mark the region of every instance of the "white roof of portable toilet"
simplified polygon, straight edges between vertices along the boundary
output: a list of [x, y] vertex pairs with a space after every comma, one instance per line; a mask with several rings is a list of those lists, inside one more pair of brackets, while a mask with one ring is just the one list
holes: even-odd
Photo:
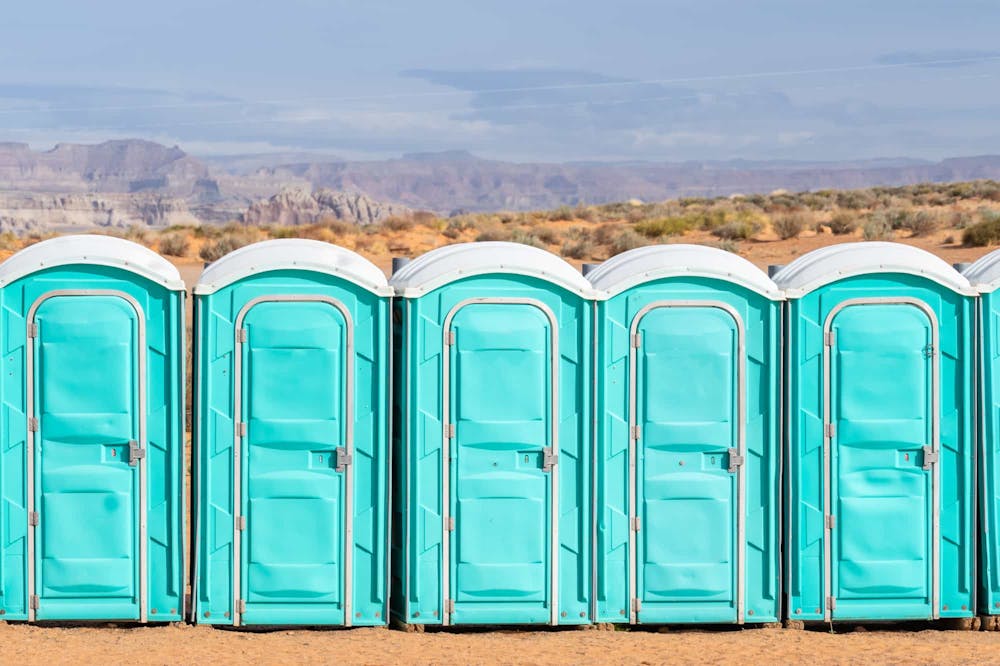
[[477, 242], [450, 245], [435, 249], [417, 258], [403, 267], [391, 278], [390, 283], [398, 296], [410, 298], [418, 297], [452, 281], [470, 276], [494, 273], [522, 274], [535, 277], [551, 282], [580, 295], [589, 298], [592, 294], [591, 284], [576, 269], [559, 257], [545, 250], [517, 243], [507, 242]]
[[853, 276], [876, 273], [902, 273], [925, 277], [961, 294], [972, 295], [976, 294], [965, 277], [943, 260], [927, 251], [906, 244], [887, 242], [852, 242], [833, 245], [812, 251], [800, 257], [778, 272], [773, 278], [778, 287], [784, 290], [787, 298], [797, 298], [836, 280]]
[[6, 285], [31, 273], [51, 267], [75, 264], [87, 264], [107, 266], [130, 271], [173, 290], [184, 290], [185, 286], [176, 267], [160, 255], [145, 247], [131, 241], [111, 236], [95, 235], [67, 235], [46, 240], [27, 247], [11, 256], [0, 264], [0, 286]]
[[996, 250], [980, 258], [965, 269], [962, 274], [979, 293], [989, 293], [995, 291], [1000, 285], [1000, 250]]
[[715, 278], [735, 283], [773, 300], [783, 300], [783, 294], [774, 282], [762, 271], [749, 261], [733, 253], [709, 246], [685, 244], [647, 246], [624, 252], [604, 262], [590, 273], [588, 277], [592, 285], [599, 293], [599, 298], [609, 298], [635, 285], [665, 277], [682, 276], [693, 276]]
[[391, 296], [392, 292], [388, 285], [385, 275], [376, 265], [353, 251], [325, 242], [306, 239], [279, 239], [259, 242], [237, 249], [214, 262], [205, 268], [194, 290], [195, 294], [210, 294], [245, 277], [269, 271], [292, 269], [320, 272], [342, 278], [381, 296]]

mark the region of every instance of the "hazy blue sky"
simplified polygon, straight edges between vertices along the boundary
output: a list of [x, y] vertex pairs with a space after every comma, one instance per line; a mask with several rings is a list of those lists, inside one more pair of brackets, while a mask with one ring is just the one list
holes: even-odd
[[531, 161], [595, 160], [816, 159], [904, 156], [927, 158], [1000, 152], [1000, 3], [995, 0], [729, 0], [614, 0], [505, 0], [501, 2], [430, 0], [282, 0], [173, 0], [153, 3], [140, 0], [36, 0], [4, 3], [0, 17], [0, 138], [45, 147], [59, 141], [91, 141], [115, 137], [142, 137], [177, 144], [197, 154], [307, 150], [358, 158], [395, 156], [405, 152], [466, 149], [485, 157]]

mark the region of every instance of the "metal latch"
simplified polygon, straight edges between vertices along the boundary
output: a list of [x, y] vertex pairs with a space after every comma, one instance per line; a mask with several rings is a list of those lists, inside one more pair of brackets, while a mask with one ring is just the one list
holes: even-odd
[[336, 466], [335, 471], [339, 472], [343, 472], [348, 465], [352, 464], [353, 460], [353, 456], [348, 451], [345, 447], [337, 447], [336, 452]]
[[241, 614], [246, 614], [246, 601], [242, 599], [237, 600], [237, 612]]
[[237, 425], [237, 430], [238, 436], [243, 437], [247, 436], [247, 426], [246, 422], [239, 422]]
[[729, 465], [728, 472], [731, 473], [735, 473], [739, 467], [744, 465], [745, 461], [745, 456], [740, 454], [738, 448], [728, 448]]
[[446, 599], [444, 603], [444, 613], [454, 613], [454, 599]]
[[936, 352], [934, 345], [928, 343], [923, 349], [923, 353], [925, 357], [930, 358], [934, 357]]
[[831, 611], [836, 610], [836, 599], [832, 596], [827, 596], [827, 608]]
[[455, 344], [455, 334], [454, 330], [448, 330], [445, 335], [445, 344], [450, 346]]
[[450, 439], [455, 437], [455, 426], [453, 423], [445, 424], [445, 436]]
[[40, 522], [39, 512], [35, 511], [30, 511], [28, 514], [28, 522], [29, 526], [38, 526]]
[[39, 609], [40, 604], [40, 600], [38, 595], [34, 595], [34, 594], [29, 596], [29, 608], [35, 610]]
[[636, 333], [631, 336], [631, 346], [634, 348], [639, 348], [641, 345], [641, 340], [642, 338], [640, 333]]
[[238, 529], [245, 532], [247, 523], [245, 516], [242, 515], [238, 517]]
[[447, 530], [450, 531], [454, 531], [455, 529], [455, 519], [452, 515], [447, 518]]
[[938, 464], [940, 455], [938, 451], [934, 450], [932, 446], [926, 445], [922, 447], [923, 453], [923, 470], [930, 470], [934, 464]]
[[824, 433], [826, 437], [831, 438], [835, 437], [836, 433], [836, 427], [834, 423], [826, 423], [824, 426]]
[[834, 347], [836, 340], [836, 334], [834, 330], [829, 330], [824, 333], [824, 344], [829, 347]]
[[28, 326], [28, 338], [30, 339], [38, 337], [39, 333], [39, 328], [37, 322], [31, 322]]
[[641, 431], [641, 427], [637, 425], [632, 426], [630, 431], [631, 439], [636, 440], [640, 440]]
[[638, 532], [641, 528], [641, 517], [636, 516], [632, 518], [632, 530]]
[[825, 520], [825, 524], [826, 528], [831, 530], [835, 528], [836, 523], [836, 519], [834, 515], [830, 514], [831, 515], [826, 515]]
[[637, 613], [641, 611], [641, 600], [638, 598], [633, 598], [631, 604], [633, 612]]
[[129, 442], [129, 466], [136, 466], [139, 460], [146, 457], [146, 452], [144, 448], [140, 447], [136, 441], [133, 440]]
[[236, 330], [236, 339], [237, 343], [245, 343], [247, 340], [247, 331], [244, 327]]
[[37, 417], [29, 417], [28, 422], [28, 432], [37, 432], [39, 429], [39, 423]]
[[558, 461], [558, 454], [553, 451], [552, 447], [546, 447], [543, 449], [542, 464], [542, 470], [547, 472], [551, 471]]

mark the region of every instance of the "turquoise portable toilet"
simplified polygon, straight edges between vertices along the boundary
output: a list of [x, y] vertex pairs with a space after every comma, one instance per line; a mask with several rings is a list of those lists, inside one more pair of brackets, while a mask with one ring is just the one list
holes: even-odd
[[373, 264], [351, 251], [315, 240], [287, 239], [260, 242], [235, 251], [206, 267], [195, 289], [194, 535], [194, 616], [197, 623], [232, 625], [384, 625], [387, 619], [389, 379], [390, 375], [390, 292], [384, 274]]
[[175, 267], [148, 248], [115, 237], [77, 235], [43, 241], [22, 250], [0, 264], [0, 329], [3, 343], [0, 430], [4, 434], [0, 467], [0, 545], [0, 614], [4, 620], [181, 621], [185, 596], [184, 545], [184, 286]]
[[592, 305], [590, 284], [564, 260], [543, 250], [513, 243], [486, 242], [451, 245], [434, 250], [405, 265], [390, 279], [397, 295], [394, 317], [398, 324], [396, 367], [396, 433], [394, 441], [393, 614], [400, 621], [416, 624], [582, 624], [590, 622], [591, 564], [591, 419]]
[[998, 516], [1000, 509], [1000, 410], [1000, 332], [1000, 295], [996, 292], [1000, 284], [1000, 251], [994, 251], [965, 268], [963, 274], [979, 294], [977, 320], [976, 351], [978, 360], [977, 387], [978, 434], [979, 474], [978, 495], [980, 548], [978, 598], [978, 611], [987, 616], [1000, 616], [1000, 540]]
[[974, 414], [975, 376], [973, 344], [975, 297], [968, 280], [939, 258], [920, 249], [896, 243], [868, 242], [835, 245], [805, 254], [773, 277], [788, 297], [786, 345], [787, 465], [787, 611], [789, 619], [805, 621], [934, 619], [972, 617], [975, 612], [975, 517]]
[[736, 254], [705, 246], [677, 244], [645, 247], [625, 252], [603, 263], [588, 276], [597, 293], [596, 386], [597, 571], [595, 595], [598, 621], [630, 624], [779, 622], [780, 584], [779, 526], [781, 292], [765, 273]]

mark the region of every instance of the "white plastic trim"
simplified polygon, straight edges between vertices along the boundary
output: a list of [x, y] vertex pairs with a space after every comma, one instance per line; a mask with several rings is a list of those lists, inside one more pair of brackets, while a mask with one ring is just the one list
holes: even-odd
[[559, 257], [547, 251], [518, 243], [492, 241], [488, 242], [463, 243], [446, 246], [428, 252], [402, 267], [389, 281], [397, 296], [408, 298], [416, 298], [446, 284], [465, 277], [493, 273], [519, 274], [536, 277], [560, 286], [586, 298], [593, 298], [593, 292], [590, 283], [579, 271]]
[[622, 253], [604, 262], [588, 276], [598, 299], [610, 298], [634, 286], [665, 277], [692, 276], [715, 278], [737, 284], [776, 301], [785, 299], [782, 291], [765, 273], [749, 261], [735, 254], [713, 247], [689, 244], [668, 244], [642, 247]]
[[51, 267], [78, 264], [100, 265], [123, 269], [144, 277], [171, 290], [183, 291], [185, 286], [175, 266], [153, 251], [136, 243], [116, 237], [99, 235], [69, 235], [46, 240], [30, 246], [16, 253], [0, 264], [0, 286], [5, 286], [32, 273]]
[[344, 279], [380, 296], [391, 296], [392, 292], [388, 285], [385, 275], [376, 265], [353, 251], [325, 242], [306, 239], [279, 239], [259, 242], [237, 249], [206, 267], [194, 289], [194, 293], [202, 295], [210, 294], [248, 276], [270, 271], [294, 269], [324, 273]]
[[972, 286], [979, 293], [990, 293], [1000, 288], [1000, 250], [995, 250], [974, 262], [963, 271], [962, 275], [968, 279]]
[[774, 276], [774, 282], [784, 291], [787, 298], [797, 298], [834, 281], [858, 275], [878, 273], [903, 273], [924, 277], [963, 295], [973, 295], [977, 293], [965, 277], [940, 258], [922, 249], [899, 243], [885, 242], [854, 242], [834, 245], [815, 250], [804, 255], [789, 264]]

